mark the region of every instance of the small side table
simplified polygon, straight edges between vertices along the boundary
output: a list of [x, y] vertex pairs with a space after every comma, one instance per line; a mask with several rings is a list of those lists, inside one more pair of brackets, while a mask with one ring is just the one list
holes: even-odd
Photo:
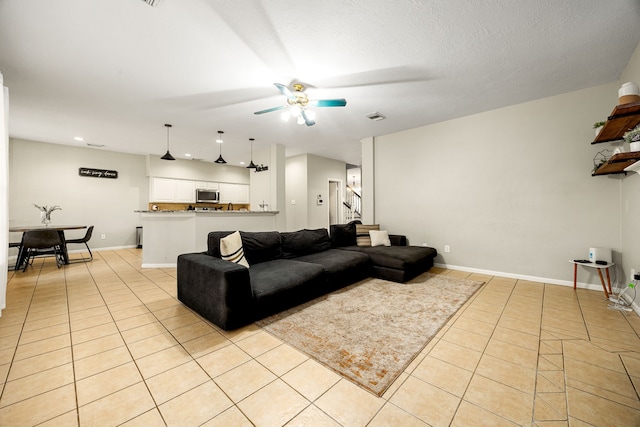
[[[577, 281], [577, 269], [578, 265], [584, 266], [590, 268], [596, 268], [602, 285], [605, 296], [608, 299], [612, 292], [609, 269], [614, 263], [601, 264], [591, 263], [592, 262], [587, 263], [577, 262], [570, 259], [570, 263], [574, 264], [574, 290], [576, 289]], [[603, 268], [605, 270], [607, 279], [607, 286], [605, 283], [602, 273]]]

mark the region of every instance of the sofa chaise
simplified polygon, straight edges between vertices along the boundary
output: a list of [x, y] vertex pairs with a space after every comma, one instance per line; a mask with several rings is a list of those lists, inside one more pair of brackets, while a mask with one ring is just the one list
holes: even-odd
[[437, 253], [434, 248], [403, 246], [397, 245], [406, 243], [404, 236], [392, 236], [393, 246], [363, 248], [350, 244], [356, 241], [345, 235], [351, 233], [355, 239], [355, 226], [346, 224], [340, 229], [336, 228], [336, 238], [331, 238], [326, 229], [306, 230], [291, 232], [240, 232], [244, 255], [250, 267], [222, 259], [221, 240], [235, 233], [230, 231], [213, 231], [208, 234], [208, 248], [207, 252], [183, 254], [178, 256], [177, 271], [177, 290], [179, 300], [208, 320], [226, 330], [236, 329], [258, 320], [372, 276], [403, 282], [430, 268]]

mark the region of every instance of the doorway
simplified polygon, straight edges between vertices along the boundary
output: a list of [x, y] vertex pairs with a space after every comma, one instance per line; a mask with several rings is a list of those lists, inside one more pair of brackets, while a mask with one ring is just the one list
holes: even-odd
[[335, 224], [340, 224], [342, 220], [341, 215], [341, 189], [342, 181], [338, 180], [329, 180], [329, 190], [328, 194], [329, 210], [329, 226]]

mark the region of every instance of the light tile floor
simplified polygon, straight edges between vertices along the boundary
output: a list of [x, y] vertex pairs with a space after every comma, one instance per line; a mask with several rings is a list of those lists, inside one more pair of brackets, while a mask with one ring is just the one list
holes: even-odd
[[608, 309], [602, 292], [503, 278], [438, 269], [432, 272], [486, 281], [486, 285], [461, 309], [379, 399], [254, 326], [227, 333], [196, 316], [176, 299], [176, 272], [172, 269], [142, 269], [139, 249], [97, 252], [93, 261], [56, 268], [52, 260], [38, 261], [25, 272], [9, 272], [7, 307], [0, 320], [0, 425], [21, 426], [39, 425], [216, 426], [429, 426], [640, 426], [640, 319], [634, 312], [628, 315]]

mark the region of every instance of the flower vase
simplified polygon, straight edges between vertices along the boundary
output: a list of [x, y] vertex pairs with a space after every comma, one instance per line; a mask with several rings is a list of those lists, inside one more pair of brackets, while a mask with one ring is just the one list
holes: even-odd
[[50, 215], [51, 214], [44, 211], [42, 211], [41, 214], [41, 223], [46, 226], [45, 227], [49, 225], [51, 221]]

